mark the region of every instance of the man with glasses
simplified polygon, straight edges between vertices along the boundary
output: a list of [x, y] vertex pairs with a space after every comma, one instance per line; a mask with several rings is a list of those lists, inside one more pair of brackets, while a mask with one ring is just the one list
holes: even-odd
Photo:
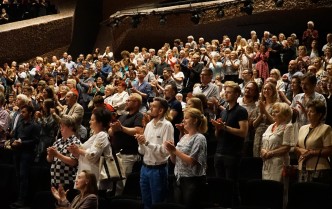
[[219, 89], [216, 85], [211, 82], [212, 80], [213, 74], [212, 70], [208, 68], [204, 68], [200, 74], [200, 76], [201, 84], [198, 84], [195, 88], [194, 86], [193, 92], [194, 96], [196, 94], [203, 93], [206, 97], [207, 98], [214, 97], [218, 99], [220, 97], [219, 94], [220, 94]]
[[243, 69], [242, 76], [243, 81], [239, 86], [241, 89], [241, 95], [244, 95], [245, 91], [245, 87], [248, 82], [252, 81], [253, 77], [253, 71], [251, 70], [245, 69], [244, 71]]
[[[139, 110], [142, 102], [142, 97], [136, 93], [132, 93], [128, 98], [126, 102], [125, 110], [128, 111], [128, 114], [124, 114], [119, 117], [118, 121], [112, 123], [110, 129], [107, 131], [112, 138], [111, 143], [113, 148], [116, 153], [120, 152], [121, 154], [123, 166], [125, 172], [125, 176], [128, 177], [132, 172], [134, 165], [140, 158], [138, 154], [138, 143], [135, 138], [135, 134], [139, 134], [143, 133], [143, 127], [142, 123], [143, 115]], [[121, 195], [125, 186], [126, 180], [118, 181], [115, 195]]]

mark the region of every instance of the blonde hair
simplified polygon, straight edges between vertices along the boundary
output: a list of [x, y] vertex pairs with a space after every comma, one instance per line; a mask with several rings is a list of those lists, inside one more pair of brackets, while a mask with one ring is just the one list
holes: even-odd
[[290, 122], [290, 121], [292, 117], [292, 111], [289, 105], [285, 103], [281, 102], [279, 102], [275, 103], [272, 107], [272, 111], [274, 108], [278, 108], [280, 112], [280, 113], [284, 118], [287, 123]]
[[189, 101], [193, 103], [193, 107], [190, 108], [193, 108], [198, 109], [202, 114], [204, 111], [202, 102], [199, 98], [195, 97], [193, 97], [189, 99], [187, 103], [189, 103]]
[[73, 84], [76, 89], [76, 80], [74, 79], [67, 79], [67, 84]]
[[184, 115], [187, 115], [192, 118], [197, 120], [197, 122], [196, 127], [199, 133], [206, 133], [208, 129], [207, 123], [207, 119], [206, 118], [202, 113], [201, 111], [195, 108], [186, 108], [184, 111]]

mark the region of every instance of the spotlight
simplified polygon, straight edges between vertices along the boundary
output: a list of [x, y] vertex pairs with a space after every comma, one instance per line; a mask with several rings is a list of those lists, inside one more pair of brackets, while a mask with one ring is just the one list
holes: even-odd
[[243, 6], [240, 10], [242, 11], [240, 12], [244, 12], [248, 14], [249, 15], [251, 15], [253, 10], [253, 6], [252, 3], [254, 3], [250, 0], [248, 0], [244, 2], [244, 8]]
[[282, 7], [284, 2], [284, 0], [276, 0], [275, 3], [276, 7]]
[[201, 16], [200, 12], [196, 11], [193, 13], [192, 12], [191, 20], [194, 24], [198, 24], [200, 20]]
[[221, 6], [217, 11], [217, 17], [221, 17], [220, 18], [224, 17], [225, 14], [223, 9]]
[[140, 15], [139, 14], [132, 17], [132, 26], [133, 28], [137, 28], [137, 27], [140, 23]]
[[161, 15], [160, 18], [160, 19], [159, 21], [160, 25], [165, 25], [167, 21], [167, 19], [165, 15]]

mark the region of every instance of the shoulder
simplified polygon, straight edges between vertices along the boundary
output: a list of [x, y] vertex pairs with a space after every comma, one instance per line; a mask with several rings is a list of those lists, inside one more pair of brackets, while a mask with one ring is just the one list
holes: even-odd
[[102, 131], [97, 134], [96, 135], [97, 138], [103, 139], [107, 139], [108, 141], [108, 134], [106, 132]]

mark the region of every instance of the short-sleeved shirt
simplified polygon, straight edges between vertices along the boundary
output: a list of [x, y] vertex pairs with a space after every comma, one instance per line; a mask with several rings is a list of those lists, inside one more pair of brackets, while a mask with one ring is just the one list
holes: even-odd
[[[313, 149], [317, 150], [326, 147], [332, 146], [332, 128], [328, 125], [321, 123], [316, 127], [312, 129], [310, 128], [310, 124], [302, 126], [299, 131], [298, 136], [298, 145], [300, 148], [304, 148], [308, 150]], [[325, 157], [320, 157], [317, 166], [317, 170], [327, 169], [331, 169], [328, 159]], [[309, 170], [314, 170], [318, 159], [318, 155], [313, 157], [306, 160], [306, 169]], [[299, 168], [301, 171], [302, 167], [303, 161], [299, 161]]]
[[[221, 130], [220, 135], [217, 139], [218, 141], [217, 146], [216, 153], [225, 155], [238, 156], [240, 155], [243, 147], [244, 142], [244, 138], [235, 135], [228, 132], [229, 131]], [[243, 121], [248, 120], [248, 113], [246, 109], [237, 103], [232, 109], [226, 108], [221, 114], [221, 120], [226, 123], [227, 126], [234, 128], [240, 128], [239, 123], [239, 121]]]
[[[118, 131], [114, 133], [114, 138], [112, 141], [112, 145], [116, 153], [118, 153], [121, 149], [121, 154], [138, 154], [138, 145], [137, 141], [134, 136], [129, 135], [121, 131]], [[124, 127], [130, 127], [128, 128], [138, 127], [142, 127], [142, 123], [143, 115], [140, 111], [131, 115], [130, 114], [120, 115], [119, 120]]]
[[[70, 166], [66, 164], [59, 159], [55, 157], [54, 156], [53, 162], [52, 162], [50, 171], [51, 175], [51, 183], [53, 186], [57, 186], [60, 184], [65, 185], [69, 185], [74, 183], [75, 177], [77, 171], [77, 167], [75, 166]], [[79, 139], [74, 135], [71, 135], [66, 141], [62, 138], [59, 139], [55, 141], [53, 145], [59, 153], [70, 158], [75, 159], [75, 157], [68, 151], [67, 147], [72, 144], [75, 144], [80, 145], [81, 143]]]
[[176, 147], [178, 150], [194, 159], [197, 163], [193, 166], [189, 166], [182, 160], [178, 157], [176, 157], [176, 162], [174, 171], [177, 178], [180, 177], [186, 177], [201, 176], [206, 175], [207, 155], [207, 146], [206, 139], [203, 134], [198, 133], [192, 136], [186, 135], [181, 138]]

